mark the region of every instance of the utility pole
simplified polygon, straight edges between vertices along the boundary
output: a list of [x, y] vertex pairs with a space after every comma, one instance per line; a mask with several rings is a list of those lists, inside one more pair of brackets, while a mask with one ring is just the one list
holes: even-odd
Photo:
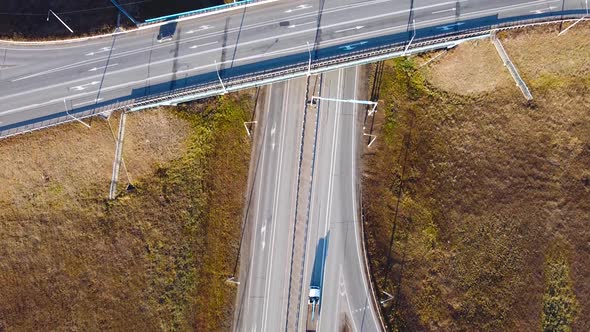
[[383, 305], [384, 304], [387, 302], [392, 301], [390, 300], [394, 299], [394, 296], [384, 291], [382, 291], [386, 296], [387, 294], [387, 299], [381, 300], [380, 303], [381, 304]]
[[[311, 101], [312, 104], [316, 104], [318, 100], [322, 100], [338, 102], [349, 103], [374, 106], [370, 112], [369, 112], [368, 116], [373, 115], [377, 110], [378, 102], [350, 99], [344, 99], [332, 98], [324, 97], [312, 96]], [[375, 135], [364, 133], [365, 126], [363, 128], [363, 136], [368, 136], [370, 139], [368, 143], [368, 147], [370, 147], [376, 139], [378, 137]]]
[[587, 18], [587, 16], [585, 16], [576, 21], [565, 29], [561, 31], [558, 35], [559, 36], [563, 35], [564, 34], [569, 30], [579, 23]]
[[216, 61], [215, 59], [214, 61], [218, 78], [221, 84], [223, 90], [223, 94], [226, 94], [227, 92], [227, 91], [223, 82], [221, 78], [219, 70], [219, 66]]
[[72, 118], [76, 121], [82, 124], [88, 128], [91, 128], [91, 126], [83, 121], [74, 116], [69, 113], [67, 104], [66, 99], [64, 99], [64, 103], [66, 115]]
[[111, 0], [111, 3], [122, 13], [130, 20], [133, 24], [138, 25], [138, 23], [123, 7], [115, 0]]
[[50, 16], [50, 14], [53, 14], [68, 30], [72, 33], [74, 33], [72, 29], [66, 24], [65, 23], [62, 19], [57, 16], [57, 14], [50, 9], [49, 9], [47, 17], [47, 21], [49, 22]]
[[307, 76], [310, 76], [311, 74], [311, 66], [312, 58], [311, 47], [309, 43], [309, 42], [306, 41], [308, 49], [309, 56], [308, 67], [308, 71]]

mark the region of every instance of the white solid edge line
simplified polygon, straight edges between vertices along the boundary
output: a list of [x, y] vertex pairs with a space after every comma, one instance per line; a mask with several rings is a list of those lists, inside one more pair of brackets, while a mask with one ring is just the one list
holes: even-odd
[[[367, 274], [371, 271], [365, 271], [365, 260], [361, 258], [361, 249], [364, 254], [365, 248], [361, 248], [361, 242], [359, 238], [360, 234], [358, 216], [357, 212], [362, 213], [362, 211], [357, 211], [358, 208], [357, 203], [357, 195], [355, 184], [357, 178], [356, 167], [356, 145], [359, 143], [353, 141], [352, 146], [353, 153], [352, 166], [352, 180], [353, 186], [352, 190], [353, 196], [353, 205], [355, 213], [353, 215], [355, 234], [355, 240], [357, 255], [360, 266], [361, 278], [363, 282], [365, 294], [367, 297], [372, 318], [377, 328], [379, 328], [378, 323], [380, 326], [380, 318], [378, 322], [375, 311], [379, 309], [373, 307], [374, 301], [373, 295], [371, 290], [368, 286], [371, 280], [367, 280]], [[358, 98], [357, 94], [358, 94], [357, 86], [359, 77], [359, 66], [355, 66], [355, 77], [354, 100]], [[356, 121], [353, 126], [353, 137], [356, 137]], [[358, 109], [358, 105], [354, 106]]]
[[[64, 44], [79, 42], [121, 35], [136, 31], [139, 31], [155, 27], [158, 27], [171, 22], [180, 22], [226, 12], [237, 9], [251, 7], [259, 5], [271, 3], [279, 1], [280, 0], [268, 0], [247, 4], [243, 6], [238, 6], [200, 14], [181, 18], [174, 20], [166, 21], [152, 24], [148, 24], [135, 29], [126, 30], [107, 34], [69, 39], [46, 41], [41, 41], [37, 42], [33, 41], [22, 41], [0, 40], [0, 43], [3, 43], [17, 45], [41, 45]], [[413, 10], [421, 10], [433, 8], [454, 3], [451, 1], [416, 8]], [[524, 3], [528, 5], [535, 4], [541, 0], [532, 1]], [[554, 0], [548, 2], [558, 2], [562, 0]], [[375, 1], [376, 5], [377, 4], [383, 1]], [[522, 5], [523, 3], [519, 3], [514, 5]], [[410, 10], [405, 10], [402, 12], [406, 12]]]
[[[39, 104], [33, 104], [4, 112], [1, 112], [0, 115], [10, 114], [23, 109], [28, 109], [37, 106], [43, 105], [47, 105], [63, 99], [62, 98]], [[530, 26], [534, 26], [542, 24], [550, 24], [559, 23], [560, 21], [548, 21], [550, 22], [538, 23], [527, 24], [521, 25], [516, 25], [510, 28], [520, 28]], [[480, 38], [489, 36], [487, 34], [477, 37], [471, 37], [462, 39], [462, 40], [451, 42], [457, 44], [468, 40]], [[155, 104], [144, 106], [140, 106], [139, 108], [135, 108], [136, 110], [154, 107]], [[314, 69], [312, 72], [313, 74], [317, 74], [325, 71], [323, 70]], [[263, 82], [257, 84], [262, 85], [267, 84], [273, 80], [263, 80]], [[568, 22], [575, 21], [578, 19], [567, 19], [560, 22]], [[410, 53], [420, 52], [421, 48], [417, 49], [412, 49]], [[389, 56], [384, 57], [379, 55], [377, 58], [373, 58], [373, 61], [377, 61], [374, 59], [389, 58]], [[68, 97], [79, 97], [88, 93], [83, 93], [72, 96]], [[144, 80], [132, 82], [133, 83], [138, 83], [144, 81]], [[446, 44], [448, 43], [439, 43], [439, 45]], [[209, 67], [207, 66], [201, 66], [200, 68]], [[118, 88], [119, 86], [114, 87], [109, 88]], [[586, 18], [582, 18], [583, 20], [587, 20]], [[354, 64], [357, 61], [353, 61]], [[166, 76], [165, 74], [160, 76]], [[215, 90], [213, 93], [216, 94]], [[108, 87], [104, 89], [108, 89]]]
[[[267, 135], [266, 136], [266, 131], [268, 123], [270, 111], [270, 104], [272, 93], [272, 88], [268, 88], [268, 101], [266, 105], [265, 114], [266, 118], [263, 122], [263, 133], [261, 151], [261, 166], [260, 175], [264, 175], [264, 169], [265, 151], [264, 147]], [[260, 195], [261, 190], [262, 186], [263, 180], [262, 178], [258, 178], [258, 193], [255, 220], [253, 239], [252, 243], [256, 243], [256, 237], [258, 232], [258, 228], [260, 217], [260, 203], [262, 195]], [[247, 281], [248, 286], [244, 295], [247, 299], [250, 296], [252, 287], [252, 278], [254, 262], [254, 258], [257, 257], [256, 253], [257, 247], [255, 244], [252, 248], [252, 254], [251, 258], [248, 272]], [[244, 317], [246, 320], [251, 306], [246, 305]], [[255, 331], [256, 323], [254, 329]]]
[[[464, 18], [476, 17], [481, 14], [493, 12], [496, 10], [508, 10], [527, 7], [532, 3], [536, 3], [536, 1], [490, 9], [475, 12], [464, 15]], [[396, 29], [405, 27], [405, 25], [401, 26], [395, 27], [389, 27], [382, 29], [370, 31], [345, 37], [346, 38], [358, 37], [369, 34], [369, 35], [373, 35], [377, 32], [388, 31], [395, 31]], [[362, 22], [367, 20], [367, 18], [360, 18], [352, 20], [333, 24], [322, 27], [322, 29], [327, 29], [349, 24], [354, 23]], [[453, 19], [455, 17], [449, 16], [448, 17], [438, 18], [418, 23], [417, 26], [421, 26], [425, 27], [432, 23], [444, 22], [444, 21]], [[164, 59], [150, 64], [150, 65], [168, 62], [176, 59], [180, 59], [198, 55], [199, 53], [193, 53], [170, 59]], [[306, 29], [304, 30], [291, 32], [280, 35], [281, 38], [302, 34], [313, 31], [315, 29]], [[273, 40], [277, 36], [272, 36], [244, 43], [241, 46], [253, 44], [269, 40]], [[235, 44], [215, 49], [205, 50], [200, 54], [218, 51], [235, 47], [238, 45]], [[138, 65], [110, 73], [112, 75], [124, 71], [145, 67], [147, 65]], [[385, 17], [398, 14], [405, 11], [381, 14], [373, 17], [372, 19]], [[37, 76], [39, 76], [35, 74], [22, 77], [12, 81], [16, 81]], [[434, 5], [421, 7], [419, 9], [424, 9], [428, 7], [433, 7]], [[341, 38], [336, 38], [329, 41], [332, 42]], [[549, 2], [555, 2], [561, 0], [552, 0]], [[437, 4], [439, 6], [447, 3]], [[84, 77], [78, 80], [85, 80]], [[264, 53], [266, 54], [270, 54], [274, 52]], [[61, 67], [68, 67], [67, 65]], [[54, 71], [52, 69], [48, 71]]]
[[[333, 196], [333, 176], [335, 169], [335, 160], [338, 154], [337, 151], [337, 145], [333, 144], [337, 140], [339, 129], [338, 125], [340, 118], [341, 106], [340, 102], [336, 102], [335, 112], [334, 127], [332, 138], [332, 148], [330, 152], [330, 163], [328, 185], [327, 201], [324, 231], [323, 237], [325, 238], [328, 234], [331, 222], [331, 216]], [[327, 257], [326, 246], [325, 243], [322, 252], [322, 265], [323, 265], [320, 284], [321, 284], [321, 293], [324, 293], [324, 283], [327, 266], [326, 262]], [[341, 99], [343, 92], [341, 88], [342, 84], [342, 70], [338, 70], [338, 87], [336, 90], [336, 98]], [[319, 332], [321, 328], [321, 324], [323, 316], [319, 315], [317, 330]]]
[[[142, 79], [111, 86], [103, 87], [100, 91], [110, 91], [125, 86], [130, 86], [144, 82], [149, 79], [163, 78], [164, 77], [173, 75], [175, 73], [168, 73], [151, 77], [146, 79]], [[56, 102], [60, 102], [65, 97], [61, 97], [56, 99], [41, 103], [33, 104], [5, 111], [0, 111], [0, 116], [17, 112], [35, 107], [48, 105]], [[75, 95], [66, 96], [65, 98], [72, 99], [98, 92], [97, 90], [93, 90]], [[176, 74], [188, 72], [214, 66], [214, 63], [193, 68], [183, 71], [178, 71]], [[256, 55], [237, 60], [243, 61], [266, 56], [266, 55]], [[421, 47], [417, 49], [413, 49], [407, 54], [411, 54], [422, 49]], [[323, 72], [323, 70], [313, 69], [312, 74]], [[463, 40], [469, 40], [473, 38], [482, 38], [481, 37], [471, 37]], [[24, 93], [20, 93], [12, 96], [21, 95]], [[446, 42], [452, 44], [458, 42]], [[223, 63], [228, 63], [232, 60], [229, 60]], [[335, 68], [328, 70], [337, 70]], [[42, 92], [43, 89], [37, 90]], [[80, 82], [84, 80], [76, 80]], [[56, 86], [63, 85], [64, 84], [59, 84]], [[264, 85], [265, 83], [260, 84]]]
[[[272, 225], [271, 223], [272, 231], [270, 241], [270, 247], [269, 251], [270, 255], [268, 258], [266, 279], [265, 284], [265, 294], [263, 300], [263, 305], [262, 330], [266, 331], [265, 327], [267, 323], [268, 311], [270, 295], [271, 294], [274, 251], [275, 248], [276, 230], [278, 222], [279, 198], [281, 188], [283, 157], [288, 116], [283, 112], [283, 118], [281, 122], [282, 127], [282, 131], [279, 143], [280, 144], [278, 152], [278, 168], [275, 177], [275, 186], [273, 201], [273, 215], [271, 219]], [[283, 96], [283, 109], [286, 109], [287, 105], [289, 105], [288, 100], [288, 94], [287, 94], [290, 81], [287, 81], [285, 85]]]
[[[238, 46], [236, 43], [231, 45], [227, 45], [220, 48], [204, 50], [199, 53], [192, 53], [172, 58], [159, 60], [148, 64], [137, 65], [123, 69], [113, 71], [108, 74], [111, 75], [120, 73], [134, 69], [139, 69], [144, 67], [173, 61], [190, 57], [194, 57], [202, 54], [221, 51], [221, 50], [228, 49]], [[373, 35], [379, 32], [398, 29], [406, 26], [404, 25], [394, 27], [390, 27], [377, 30], [369, 31], [352, 36], [348, 36], [337, 38], [324, 42], [324, 45], [329, 45], [338, 40], [355, 38], [366, 35]], [[367, 20], [367, 18], [360, 18], [349, 21], [336, 23], [322, 27], [325, 29], [336, 27], [352, 23], [362, 22]], [[314, 31], [314, 28], [304, 30], [285, 33], [279, 36], [282, 38], [298, 35]], [[271, 36], [260, 39], [241, 43], [242, 46], [254, 44], [270, 40], [274, 40], [277, 36]], [[70, 81], [70, 85], [72, 82], [85, 81], [94, 78], [99, 78], [103, 75], [95, 75], [89, 77], [81, 78]], [[444, 18], [421, 22], [422, 24], [433, 23], [442, 20], [452, 19], [452, 17], [446, 17]], [[395, 15], [395, 13], [385, 13], [373, 17], [373, 19], [377, 17], [385, 17]], [[21, 92], [10, 96], [11, 97], [26, 94], [28, 92]], [[256, 58], [261, 55], [255, 55], [253, 56], [245, 57], [244, 59]], [[275, 53], [273, 52], [270, 52], [262, 54], [263, 57]], [[37, 91], [45, 90], [47, 88], [38, 88]], [[0, 100], [3, 99], [9, 98], [9, 96], [3, 96]], [[63, 84], [67, 84], [66, 82], [53, 85], [56, 86]], [[186, 71], [192, 71], [196, 68], [193, 68]], [[22, 77], [13, 81], [24, 79]], [[301, 45], [294, 48], [302, 47]]]

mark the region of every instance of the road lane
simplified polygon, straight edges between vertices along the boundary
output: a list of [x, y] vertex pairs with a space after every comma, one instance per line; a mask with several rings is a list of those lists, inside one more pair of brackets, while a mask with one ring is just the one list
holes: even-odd
[[292, 234], [295, 209], [298, 158], [302, 127], [306, 81], [302, 79], [276, 84], [268, 87], [268, 98], [265, 105], [264, 131], [261, 148], [261, 165], [256, 175], [254, 199], [256, 203], [253, 215], [248, 217], [248, 221], [254, 228], [251, 250], [248, 268], [241, 269], [249, 272], [240, 279], [243, 292], [238, 297], [244, 297], [237, 319], [235, 331], [279, 331], [284, 325], [286, 318], [287, 295], [285, 291], [288, 287], [288, 268], [290, 259]]
[[[320, 284], [322, 288], [321, 305], [318, 324], [319, 331], [339, 331], [346, 323], [355, 331], [380, 331], [377, 314], [372, 305], [368, 284], [364, 274], [359, 228], [357, 186], [357, 151], [361, 133], [359, 119], [361, 106], [349, 103], [321, 100], [319, 104], [319, 118], [317, 152], [310, 216], [310, 238], [306, 262], [305, 287]], [[358, 86], [358, 68], [351, 68], [324, 74], [321, 96], [339, 99], [355, 99]], [[306, 317], [301, 317], [300, 324], [305, 322]]]

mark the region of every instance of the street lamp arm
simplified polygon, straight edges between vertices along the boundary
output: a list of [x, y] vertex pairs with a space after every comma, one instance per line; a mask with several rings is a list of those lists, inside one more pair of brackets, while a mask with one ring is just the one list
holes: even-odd
[[50, 9], [48, 11], [47, 21], [49, 21], [50, 15], [51, 14], [57, 18], [71, 33], [74, 33], [72, 29], [54, 12]]

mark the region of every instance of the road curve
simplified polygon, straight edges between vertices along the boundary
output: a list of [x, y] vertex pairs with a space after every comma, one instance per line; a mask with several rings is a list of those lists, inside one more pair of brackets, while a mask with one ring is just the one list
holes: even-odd
[[230, 11], [171, 24], [175, 32], [173, 40], [158, 43], [157, 36], [161, 28], [157, 26], [114, 36], [62, 44], [28, 45], [0, 43], [0, 137], [22, 130], [26, 127], [47, 125], [61, 118], [85, 115], [132, 103], [140, 99], [174, 90], [218, 81], [217, 67], [222, 80], [308, 61], [310, 45], [314, 61], [350, 52], [403, 42], [411, 39], [416, 29], [416, 39], [505, 22], [514, 19], [527, 19], [584, 9], [584, 2], [580, 0], [463, 0], [459, 1], [425, 0], [404, 1], [388, 0], [351, 1], [345, 0], [290, 0], [266, 3], [262, 5]]

